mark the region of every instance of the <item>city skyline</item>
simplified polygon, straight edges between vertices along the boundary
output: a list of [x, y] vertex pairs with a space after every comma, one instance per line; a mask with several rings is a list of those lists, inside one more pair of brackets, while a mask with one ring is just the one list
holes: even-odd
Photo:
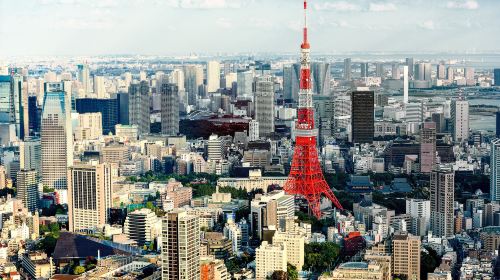
[[[184, 55], [191, 53], [292, 53], [297, 51], [302, 17], [300, 10], [302, 1], [224, 0], [130, 0], [126, 1], [30, 0], [26, 1], [1, 1], [0, 7], [0, 35], [8, 42], [17, 42], [0, 47], [0, 57], [23, 55], [93, 55], [119, 54]], [[386, 52], [498, 52], [499, 38], [493, 35], [500, 22], [495, 13], [500, 7], [500, 2], [489, 0], [461, 0], [439, 1], [422, 0], [409, 2], [400, 0], [384, 1], [361, 0], [353, 1], [318, 0], [311, 3], [309, 23], [315, 53]]]

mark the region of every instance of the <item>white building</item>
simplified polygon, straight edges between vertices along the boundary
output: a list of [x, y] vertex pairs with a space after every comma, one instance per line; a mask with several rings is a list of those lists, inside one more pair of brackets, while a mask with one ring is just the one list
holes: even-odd
[[282, 243], [278, 244], [270, 244], [269, 245], [267, 241], [263, 241], [260, 246], [256, 249], [256, 280], [264, 280], [271, 276], [274, 271], [287, 271], [287, 252], [286, 245]]
[[452, 134], [454, 141], [459, 142], [467, 141], [469, 136], [469, 105], [468, 101], [464, 100], [453, 100], [451, 106], [451, 116]]
[[210, 61], [208, 62], [207, 63], [207, 91], [210, 93], [218, 92], [217, 91], [220, 87], [220, 63], [216, 61]]

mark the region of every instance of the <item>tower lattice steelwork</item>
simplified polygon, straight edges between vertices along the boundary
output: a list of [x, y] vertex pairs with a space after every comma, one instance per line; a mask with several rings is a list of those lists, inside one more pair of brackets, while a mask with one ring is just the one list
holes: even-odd
[[308, 202], [313, 215], [319, 218], [321, 216], [320, 205], [321, 196], [324, 195], [333, 202], [336, 208], [343, 209], [339, 202], [325, 180], [321, 168], [316, 147], [317, 129], [314, 128], [314, 117], [311, 84], [310, 57], [310, 46], [307, 36], [307, 0], [304, 0], [304, 17], [303, 40], [301, 47], [301, 57], [300, 84], [298, 114], [298, 118], [295, 129], [296, 139], [295, 147], [290, 174], [284, 188], [287, 194], [303, 196]]

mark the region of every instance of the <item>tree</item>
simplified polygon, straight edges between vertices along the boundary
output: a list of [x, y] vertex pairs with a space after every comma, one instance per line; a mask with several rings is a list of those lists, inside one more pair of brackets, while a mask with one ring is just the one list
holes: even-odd
[[305, 244], [304, 251], [305, 258], [304, 267], [305, 270], [319, 271], [323, 271], [332, 268], [338, 257], [340, 252], [340, 249], [338, 245], [332, 242], [324, 242], [322, 243], [313, 243]]
[[82, 266], [76, 266], [73, 271], [74, 276], [75, 275], [79, 275], [85, 272], [85, 268]]
[[287, 280], [287, 272], [282, 271], [278, 270], [280, 271], [274, 271], [271, 276], [271, 279], [274, 280]]
[[288, 279], [291, 280], [297, 280], [298, 278], [298, 273], [297, 268], [293, 265], [289, 263], [287, 265], [287, 271]]

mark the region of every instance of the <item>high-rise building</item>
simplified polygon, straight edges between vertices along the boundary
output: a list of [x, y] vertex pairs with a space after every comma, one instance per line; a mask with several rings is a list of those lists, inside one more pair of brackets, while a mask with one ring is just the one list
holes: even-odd
[[285, 99], [298, 101], [298, 97], [299, 87], [300, 67], [300, 64], [296, 63], [295, 64], [289, 65], [284, 66], [283, 72], [284, 70], [283, 84], [284, 92], [283, 94]]
[[454, 74], [455, 72], [453, 67], [451, 66], [450, 65], [447, 69], [447, 80], [451, 82], [454, 81]]
[[500, 201], [500, 139], [499, 138], [492, 140], [491, 144], [490, 161], [490, 197], [491, 201]]
[[359, 90], [353, 91], [351, 95], [352, 105], [352, 118], [351, 122], [352, 130], [352, 136], [351, 143], [372, 143], [374, 135], [374, 92], [366, 89]]
[[262, 239], [264, 229], [275, 228], [279, 228], [280, 224], [284, 223], [286, 219], [294, 216], [294, 197], [291, 195], [286, 195], [284, 191], [276, 190], [263, 195], [258, 195], [251, 203], [250, 215], [251, 219], [250, 223], [252, 235], [261, 239]]
[[431, 172], [430, 183], [431, 219], [430, 223], [431, 229], [434, 235], [440, 237], [448, 237], [453, 236], [454, 230], [454, 172], [450, 169], [442, 167], [438, 167]]
[[432, 71], [432, 67], [431, 63], [425, 63], [421, 62], [423, 63], [418, 63], [415, 65], [415, 69], [414, 76], [415, 80], [428, 81], [429, 81], [433, 78], [431, 77]]
[[207, 155], [207, 159], [210, 160], [215, 161], [223, 159], [223, 146], [222, 139], [220, 138], [216, 135], [211, 135], [209, 138], [208, 142]]
[[133, 125], [137, 125], [140, 134], [150, 134], [150, 106], [149, 89], [149, 85], [147, 81], [142, 81], [140, 82], [133, 82], [129, 87], [128, 93], [129, 95], [129, 124]]
[[176, 85], [167, 83], [163, 83], [161, 87], [161, 120], [162, 118], [161, 126], [161, 130], [162, 134], [169, 135], [177, 135], [179, 132], [179, 101], [178, 89]]
[[344, 70], [343, 74], [344, 80], [349, 81], [352, 79], [351, 58], [345, 58], [344, 61]]
[[443, 113], [433, 113], [431, 116], [431, 118], [432, 122], [436, 123], [436, 133], [444, 133], [446, 129], [446, 124]]
[[[37, 102], [37, 96], [29, 96], [28, 99], [28, 127], [29, 135], [32, 136], [39, 135], [40, 130], [40, 126], [41, 110], [38, 105]], [[0, 82], [0, 86], [1, 88], [1, 84]]]
[[384, 69], [384, 64], [380, 62], [377, 62], [376, 65], [376, 77], [379, 77], [384, 78], [385, 74]]
[[500, 111], [499, 111], [495, 113], [496, 117], [496, 137], [499, 138], [500, 138]]
[[272, 244], [278, 244], [282, 243], [286, 245], [287, 253], [287, 262], [295, 266], [298, 271], [302, 271], [302, 268], [304, 264], [304, 248], [305, 238], [303, 233], [298, 231], [278, 231], [273, 235]]
[[210, 94], [211, 93], [217, 92], [220, 87], [220, 63], [216, 61], [210, 61], [208, 62], [207, 63], [207, 90]]
[[441, 80], [447, 79], [446, 78], [446, 66], [443, 64], [441, 63], [437, 65], [437, 78]]
[[20, 170], [34, 170], [37, 172], [37, 176], [41, 176], [41, 142], [39, 138], [34, 138], [28, 137], [24, 141], [19, 142], [19, 150], [20, 154], [19, 158], [20, 162]]
[[252, 71], [238, 71], [237, 74], [237, 97], [240, 99], [247, 99], [252, 100], [253, 98], [253, 86], [254, 76]]
[[102, 124], [102, 116], [99, 112], [97, 113], [84, 113], [78, 115], [78, 125], [75, 130], [74, 135], [75, 133], [75, 140], [81, 141], [82, 140], [92, 140], [97, 139], [103, 135]]
[[5, 166], [1, 165], [0, 166], [0, 189], [2, 189], [6, 187], [7, 185], [7, 177], [6, 170]]
[[430, 173], [434, 167], [436, 160], [436, 124], [433, 122], [424, 122], [421, 130], [420, 141], [420, 171], [423, 173]]
[[4, 75], [0, 76], [0, 123], [11, 123], [10, 113], [11, 103], [11, 77], [7, 75]]
[[94, 96], [97, 98], [106, 98], [106, 91], [104, 77], [102, 76], [93, 75], [93, 88]]
[[361, 78], [363, 78], [368, 77], [369, 71], [369, 64], [367, 62], [363, 62], [360, 64]]
[[188, 105], [195, 105], [199, 95], [199, 87], [203, 85], [203, 69], [201, 65], [187, 65], [183, 66], [184, 76], [184, 83], [185, 83], [184, 87], [188, 95]]
[[90, 76], [90, 72], [89, 68], [87, 64], [82, 64], [77, 66], [78, 68], [78, 80], [81, 84], [85, 94], [87, 95], [89, 94], [91, 89]]
[[103, 134], [107, 135], [110, 133], [115, 133], [115, 126], [119, 123], [120, 113], [119, 100], [116, 98], [106, 98], [102, 99], [94, 98], [81, 98], [76, 100], [76, 111], [81, 114], [86, 113], [101, 113]]
[[311, 65], [312, 82], [313, 88], [313, 93], [321, 95], [330, 95], [330, 63], [314, 62]]
[[410, 77], [413, 77], [414, 73], [413, 74], [414, 64], [414, 59], [412, 58], [406, 58], [406, 65], [408, 68], [409, 73], [408, 71], [408, 73]]
[[393, 236], [392, 247], [392, 252], [393, 256], [392, 263], [392, 274], [406, 276], [406, 279], [411, 280], [420, 280], [420, 266], [421, 244], [420, 237], [402, 233], [398, 233]]
[[496, 86], [500, 86], [500, 68], [496, 68], [498, 69], [494, 69], [494, 85]]
[[42, 175], [44, 187], [55, 188], [60, 194], [64, 204], [67, 200], [66, 194], [67, 190], [67, 168], [73, 164], [73, 137], [70, 113], [70, 100], [69, 96], [64, 90], [63, 83], [45, 83], [45, 89], [41, 125], [41, 143]]
[[25, 133], [29, 133], [29, 131], [25, 131], [28, 127], [28, 107], [27, 109], [28, 103], [27, 90], [26, 85], [23, 81], [23, 77], [18, 74], [14, 74], [11, 78], [11, 87], [10, 96], [11, 100], [10, 105], [10, 117], [11, 123], [15, 125], [15, 129], [16, 135], [19, 139], [24, 139]]
[[175, 209], [163, 216], [162, 227], [162, 265], [162, 280], [195, 280], [200, 279], [200, 233], [199, 218], [194, 215], [189, 215], [185, 210]]
[[453, 100], [451, 106], [451, 122], [452, 134], [454, 141], [459, 142], [467, 141], [469, 136], [469, 103], [465, 100], [461, 99], [459, 100]]
[[37, 210], [39, 206], [39, 201], [38, 180], [38, 176], [36, 171], [32, 169], [30, 170], [25, 170], [23, 169], [17, 172], [17, 197], [22, 201], [24, 206], [31, 212], [33, 212]]
[[255, 258], [256, 276], [255, 274], [257, 280], [262, 280], [267, 279], [276, 271], [287, 271], [287, 248], [284, 243], [274, 244], [270, 244], [266, 241], [263, 241], [260, 246], [256, 250], [256, 260]]
[[255, 118], [259, 125], [259, 137], [265, 137], [269, 135], [274, 132], [274, 90], [273, 85], [274, 85], [272, 76], [261, 76], [257, 78], [255, 98]]
[[423, 120], [423, 105], [421, 101], [416, 101], [414, 102], [410, 102], [405, 104], [405, 118], [406, 122], [420, 124]]
[[259, 139], [259, 122], [255, 120], [251, 120], [249, 123], [249, 127], [248, 138], [249, 141], [255, 141]]
[[475, 69], [471, 67], [467, 67], [465, 68], [464, 69], [464, 78], [465, 76], [467, 86], [471, 86], [475, 85]]
[[399, 64], [397, 63], [393, 63], [392, 65], [392, 69], [391, 73], [392, 79], [398, 80], [400, 79]]
[[110, 164], [105, 163], [97, 165], [81, 165], [71, 166], [68, 171], [68, 208], [69, 230], [75, 232], [89, 230], [93, 230], [107, 224], [109, 217], [109, 210], [112, 205], [112, 169]]
[[410, 216], [412, 220], [411, 223], [411, 228], [410, 232], [414, 235], [418, 236], [422, 236], [426, 235], [429, 229], [430, 215], [430, 200], [420, 199], [416, 199], [412, 198], [410, 199], [406, 199], [406, 214]]
[[406, 105], [409, 101], [409, 91], [408, 93], [409, 85], [409, 69], [407, 65], [406, 64], [403, 68], [403, 100]]
[[130, 240], [137, 242], [138, 246], [142, 246], [148, 243], [154, 242], [155, 234], [156, 236], [155, 229], [156, 225], [159, 219], [154, 212], [147, 208], [144, 208], [128, 213], [124, 224], [124, 232]]

